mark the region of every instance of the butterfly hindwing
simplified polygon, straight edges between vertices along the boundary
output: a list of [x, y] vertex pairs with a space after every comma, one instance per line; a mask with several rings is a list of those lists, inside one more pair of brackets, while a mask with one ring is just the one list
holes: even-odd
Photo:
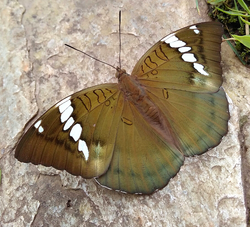
[[162, 111], [169, 121], [181, 144], [183, 154], [186, 156], [191, 156], [204, 153], [206, 151], [210, 148], [217, 146], [220, 142], [222, 137], [227, 133], [227, 123], [229, 119], [228, 105], [226, 95], [222, 87], [218, 92], [208, 94], [204, 93], [190, 92], [171, 89], [148, 88], [148, 95], [158, 106], [158, 108]]
[[150, 124], [146, 121], [136, 109], [135, 107], [125, 100], [124, 103], [122, 115], [122, 120], [119, 121], [115, 144], [114, 153], [109, 169], [104, 175], [96, 179], [100, 184], [116, 190], [130, 193], [149, 194], [160, 188], [163, 188], [169, 181], [172, 177], [176, 175], [180, 168], [183, 164], [184, 158], [183, 154], [177, 149], [169, 143], [152, 129]]

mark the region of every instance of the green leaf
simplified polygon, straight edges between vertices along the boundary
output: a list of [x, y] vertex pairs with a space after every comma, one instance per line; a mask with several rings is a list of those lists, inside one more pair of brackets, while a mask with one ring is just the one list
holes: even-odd
[[209, 0], [206, 2], [212, 5], [218, 5], [225, 2], [227, 0]]
[[250, 25], [250, 22], [246, 20], [245, 20], [241, 17], [239, 18], [246, 24]]
[[198, 0], [196, 0], [196, 6], [199, 16], [200, 14], [200, 12], [198, 4]]
[[230, 10], [226, 12], [233, 12], [242, 14], [246, 16], [246, 15], [245, 11], [239, 11], [241, 10], [231, 8], [226, 6], [228, 10], [229, 9]]
[[250, 35], [241, 36], [233, 35], [232, 36], [232, 37], [241, 43], [245, 46], [249, 48], [250, 48]]
[[217, 7], [215, 7], [216, 9], [229, 15], [236, 16], [240, 16], [249, 18], [250, 16], [250, 15], [247, 15], [240, 13], [242, 11], [235, 11], [237, 10], [231, 11], [226, 11], [221, 9]]
[[226, 35], [223, 34], [223, 37], [228, 44], [234, 52], [243, 65], [247, 65], [246, 64], [241, 57], [236, 49], [227, 38]]
[[[241, 20], [240, 21], [240, 16], [238, 16], [238, 20], [240, 24], [240, 27], [243, 27], [243, 24]], [[236, 0], [234, 0], [235, 9], [238, 10], [238, 6]], [[245, 12], [242, 13], [245, 14]]]
[[250, 11], [248, 7], [244, 1], [245, 0], [238, 0], [238, 3], [243, 7], [241, 8], [245, 9], [245, 10], [249, 15], [250, 13]]

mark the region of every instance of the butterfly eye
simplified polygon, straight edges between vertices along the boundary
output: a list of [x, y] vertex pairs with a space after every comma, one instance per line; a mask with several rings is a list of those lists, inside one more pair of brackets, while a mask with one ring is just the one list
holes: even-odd
[[37, 120], [23, 136], [16, 149], [15, 156], [19, 161], [52, 166], [58, 169], [67, 171], [72, 174], [86, 178], [95, 178], [96, 182], [104, 187], [128, 193], [145, 194], [150, 194], [167, 185], [170, 179], [177, 174], [184, 162], [185, 156], [192, 156], [201, 154], [218, 145], [227, 131], [229, 115], [226, 95], [222, 87], [220, 48], [223, 29], [220, 23], [208, 22], [189, 26], [181, 29], [161, 39], [142, 56], [135, 66], [130, 77], [125, 70], [117, 68], [116, 76], [119, 84], [113, 83], [103, 84], [88, 88], [71, 95], [56, 104]]

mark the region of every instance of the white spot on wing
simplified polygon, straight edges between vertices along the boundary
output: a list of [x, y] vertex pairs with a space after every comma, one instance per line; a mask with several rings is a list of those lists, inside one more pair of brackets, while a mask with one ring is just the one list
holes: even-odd
[[176, 34], [171, 34], [167, 36], [162, 39], [161, 41], [167, 43], [167, 44], [178, 41], [179, 39], [174, 35]]
[[198, 34], [201, 32], [198, 30], [194, 30], [195, 33]]
[[40, 125], [42, 121], [43, 120], [40, 120], [38, 121], [34, 124], [35, 129], [36, 127], [37, 129]]
[[86, 162], [87, 161], [89, 157], [89, 151], [87, 145], [85, 141], [80, 139], [78, 143], [78, 150], [83, 152]]
[[38, 129], [39, 134], [40, 133], [44, 132], [44, 129], [41, 125], [42, 120], [41, 119], [37, 121], [34, 125], [35, 128]]
[[59, 105], [59, 112], [61, 113], [65, 111], [71, 104], [71, 100], [68, 100], [63, 103]]
[[200, 32], [197, 27], [198, 26], [194, 25], [189, 28], [191, 29], [197, 34], [201, 33]]
[[200, 73], [203, 75], [208, 76], [210, 75], [204, 70], [204, 66], [201, 64], [197, 63], [193, 63], [194, 68]]
[[186, 62], [196, 62], [197, 60], [195, 57], [193, 53], [185, 53], [182, 55], [182, 59]]
[[75, 140], [76, 143], [78, 141], [80, 137], [82, 132], [82, 128], [80, 124], [78, 123], [76, 124], [72, 127], [72, 128], [70, 132], [70, 136]]
[[67, 97], [59, 102], [55, 105], [57, 107], [64, 103], [65, 102], [69, 100], [70, 100], [71, 96]]
[[197, 29], [197, 26], [195, 25], [193, 25], [188, 28], [190, 29], [194, 29], [192, 30]]
[[68, 106], [68, 108], [62, 113], [60, 118], [62, 123], [68, 120], [71, 115], [73, 111], [73, 107], [72, 106]]
[[169, 45], [171, 46], [169, 47], [176, 48], [182, 47], [186, 45], [186, 43], [180, 40], [177, 41], [173, 42], [172, 41]]
[[44, 128], [41, 126], [39, 126], [38, 131], [40, 133], [44, 132]]
[[177, 50], [181, 53], [184, 53], [190, 51], [191, 49], [191, 47], [181, 47]]
[[175, 48], [179, 48], [184, 46], [187, 44], [183, 41], [178, 39], [175, 35], [176, 34], [172, 34], [170, 35], [169, 35], [165, 37], [160, 41], [164, 42], [165, 42], [165, 43], [170, 45], [170, 47]]
[[65, 124], [63, 128], [64, 131], [68, 130], [72, 125], [73, 125], [74, 121], [73, 117], [70, 117]]

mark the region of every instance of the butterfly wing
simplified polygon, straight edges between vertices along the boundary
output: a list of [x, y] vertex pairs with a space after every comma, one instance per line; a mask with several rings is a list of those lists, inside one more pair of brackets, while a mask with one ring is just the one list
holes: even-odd
[[27, 132], [23, 137], [17, 146], [15, 156], [19, 161], [48, 166], [52, 166], [60, 170], [65, 170], [74, 175], [80, 175], [85, 178], [100, 177], [96, 179], [101, 185], [124, 192], [149, 194], [156, 190], [165, 186], [168, 182], [179, 170], [184, 160], [183, 154], [173, 146], [160, 137], [141, 116], [134, 106], [128, 102], [117, 88], [117, 84], [104, 84], [80, 91], [64, 99], [55, 105], [42, 116], [36, 122]]
[[34, 164], [41, 164], [47, 166], [52, 166], [60, 170], [65, 170], [74, 175], [80, 175], [86, 178], [90, 178], [102, 175], [107, 169], [112, 158], [117, 129], [118, 119], [120, 119], [121, 109], [118, 105], [118, 98], [120, 93], [117, 84], [103, 84], [80, 91], [64, 99], [55, 105], [42, 116], [36, 122], [26, 133], [22, 138], [16, 149], [15, 156], [19, 161], [26, 162], [31, 162]]
[[190, 92], [171, 89], [152, 88], [147, 88], [147, 93], [150, 98], [158, 107], [169, 121], [172, 129], [178, 137], [181, 144], [183, 154], [186, 156], [191, 156], [204, 153], [210, 148], [217, 146], [220, 142], [222, 137], [227, 133], [229, 116], [228, 109], [228, 104], [225, 92], [222, 87], [216, 93], [204, 93]]
[[169, 121], [173, 130], [178, 137], [182, 147], [182, 152], [187, 156], [200, 154], [219, 144], [222, 138], [227, 132], [227, 124], [229, 117], [227, 99], [224, 90], [220, 87], [222, 83], [220, 60], [221, 37], [223, 32], [222, 25], [216, 22], [208, 22], [186, 27], [163, 38], [151, 48], [142, 57], [136, 65], [132, 73], [147, 90], [147, 94], [150, 98], [158, 107]]
[[175, 147], [170, 144], [162, 137], [154, 131], [148, 121], [143, 118], [134, 105], [131, 105], [128, 101], [124, 100], [123, 105], [123, 110], [121, 118], [119, 122], [112, 161], [108, 170], [104, 175], [96, 179], [100, 184], [109, 188], [116, 190], [130, 193], [147, 194], [153, 193], [157, 189], [163, 188], [168, 183], [171, 178], [175, 176], [183, 164], [184, 158], [183, 154]]
[[223, 29], [221, 24], [217, 22], [206, 22], [184, 28], [183, 28], [163, 38], [147, 51], [136, 64], [131, 75], [136, 75], [141, 84], [148, 87], [167, 88], [181, 90], [204, 93], [209, 92], [217, 92], [222, 83], [222, 72], [220, 64], [221, 59], [220, 55], [221, 43], [221, 37], [223, 33]]

